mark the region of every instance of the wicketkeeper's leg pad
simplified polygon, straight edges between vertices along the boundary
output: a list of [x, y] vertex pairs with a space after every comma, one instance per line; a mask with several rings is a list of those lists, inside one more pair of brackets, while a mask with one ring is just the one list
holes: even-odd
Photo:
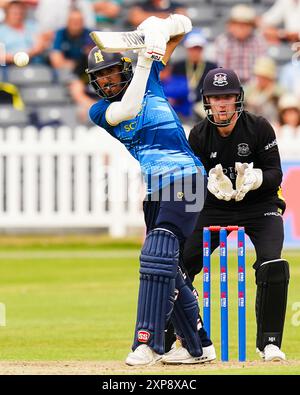
[[256, 282], [257, 286], [256, 303], [257, 333], [257, 348], [262, 352], [267, 344], [274, 344], [280, 348], [281, 346], [286, 310], [289, 276], [289, 265], [287, 261], [280, 259], [278, 259], [262, 263], [256, 272]]
[[176, 289], [176, 298], [173, 311], [171, 318], [173, 324], [175, 328], [176, 333], [181, 339], [183, 346], [186, 347], [190, 354], [195, 357], [199, 357], [203, 353], [199, 330], [202, 328], [202, 322], [200, 317], [197, 296], [189, 286], [184, 274], [179, 267], [175, 285]]
[[170, 231], [163, 229], [155, 229], [147, 235], [140, 257], [140, 283], [138, 303], [137, 321], [135, 331], [135, 337], [133, 347], [134, 351], [140, 344], [147, 344], [158, 354], [164, 354], [164, 333], [168, 321], [169, 321], [174, 304], [175, 282], [179, 259], [179, 243], [177, 237]]

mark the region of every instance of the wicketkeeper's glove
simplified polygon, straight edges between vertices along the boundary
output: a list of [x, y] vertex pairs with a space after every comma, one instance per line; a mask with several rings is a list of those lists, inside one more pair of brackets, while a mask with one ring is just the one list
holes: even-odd
[[253, 168], [253, 162], [249, 164], [250, 163], [244, 163], [236, 162], [235, 167], [237, 172], [236, 185], [236, 193], [235, 200], [240, 201], [244, 198], [247, 192], [258, 189], [261, 185], [263, 181], [263, 174], [262, 170], [257, 168]]
[[209, 171], [208, 184], [208, 190], [215, 196], [220, 200], [230, 201], [235, 195], [235, 192], [231, 180], [224, 174], [223, 169], [220, 163], [213, 168]]

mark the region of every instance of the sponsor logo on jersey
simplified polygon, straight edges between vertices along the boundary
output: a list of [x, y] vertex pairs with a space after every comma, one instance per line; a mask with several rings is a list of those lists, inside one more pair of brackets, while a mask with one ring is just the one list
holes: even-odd
[[141, 343], [147, 343], [150, 337], [151, 336], [149, 332], [145, 330], [141, 330], [139, 331], [138, 332], [138, 341]]
[[220, 87], [228, 85], [227, 76], [227, 74], [223, 73], [218, 73], [214, 75], [214, 80], [213, 85], [216, 86]]
[[177, 195], [177, 199], [182, 200], [183, 200], [184, 196], [184, 193], [182, 192], [178, 192]]
[[210, 160], [211, 159], [217, 158], [217, 152], [212, 152], [210, 156]]
[[241, 157], [249, 156], [251, 153], [249, 146], [247, 143], [242, 143], [238, 145], [238, 156], [243, 156]]
[[277, 142], [276, 138], [275, 140], [264, 147], [266, 151], [278, 145]]
[[130, 132], [134, 130], [135, 130], [136, 126], [137, 126], [137, 122], [133, 122], [129, 124], [126, 124], [124, 127], [124, 128], [126, 132]]

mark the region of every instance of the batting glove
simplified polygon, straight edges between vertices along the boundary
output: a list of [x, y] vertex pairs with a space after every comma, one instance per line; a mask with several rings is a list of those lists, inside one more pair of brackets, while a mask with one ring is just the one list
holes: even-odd
[[165, 21], [168, 25], [169, 36], [172, 37], [189, 33], [192, 29], [192, 24], [191, 20], [187, 16], [180, 14], [171, 14]]
[[212, 194], [220, 200], [230, 201], [235, 195], [235, 192], [231, 180], [224, 174], [223, 169], [221, 164], [219, 164], [209, 171], [208, 184], [207, 188]]
[[158, 32], [162, 33], [164, 37], [166, 42], [168, 42], [170, 38], [169, 27], [167, 23], [166, 24], [166, 19], [159, 18], [154, 16], [150, 16], [152, 17], [149, 17], [140, 24], [137, 28], [137, 30], [144, 32], [144, 35], [147, 31]]
[[143, 52], [143, 56], [146, 58], [156, 61], [162, 61], [166, 51], [166, 41], [162, 33], [158, 32], [160, 31], [147, 30], [146, 32], [145, 30], [145, 49]]
[[241, 201], [245, 197], [246, 193], [252, 190], [258, 189], [261, 185], [263, 181], [263, 175], [262, 170], [257, 168], [253, 168], [253, 162], [249, 164], [250, 163], [244, 163], [236, 162], [235, 167], [237, 172], [236, 185], [236, 192], [235, 201]]

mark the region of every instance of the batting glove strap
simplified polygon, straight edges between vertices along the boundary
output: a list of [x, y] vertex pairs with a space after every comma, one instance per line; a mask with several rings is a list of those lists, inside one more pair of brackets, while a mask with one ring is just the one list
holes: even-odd
[[154, 32], [151, 30], [146, 30], [145, 33], [145, 46], [146, 48], [143, 54], [144, 56], [145, 57], [155, 61], [162, 61], [164, 54], [165, 56], [166, 48], [166, 43], [165, 39], [163, 35], [160, 31]]

